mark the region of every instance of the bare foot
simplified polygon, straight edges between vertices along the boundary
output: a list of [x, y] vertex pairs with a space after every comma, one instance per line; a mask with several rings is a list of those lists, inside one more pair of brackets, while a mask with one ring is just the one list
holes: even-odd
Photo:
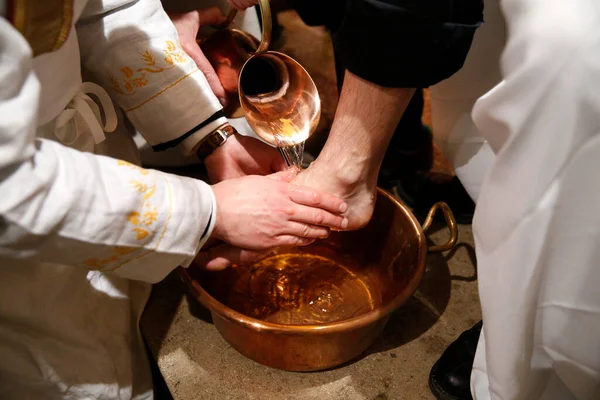
[[328, 166], [326, 162], [321, 162], [317, 159], [309, 167], [298, 174], [291, 182], [295, 184], [314, 188], [335, 196], [345, 201], [348, 206], [348, 210], [344, 215], [348, 220], [348, 226], [346, 230], [354, 230], [362, 228], [370, 221], [375, 204], [376, 196], [376, 179], [370, 179], [374, 182], [367, 182], [369, 179], [355, 179], [335, 173], [335, 169]]

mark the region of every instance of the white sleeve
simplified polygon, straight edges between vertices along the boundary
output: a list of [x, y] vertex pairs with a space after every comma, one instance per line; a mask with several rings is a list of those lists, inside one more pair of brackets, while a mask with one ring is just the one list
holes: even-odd
[[144, 169], [114, 159], [76, 151], [51, 141], [35, 139], [36, 124], [40, 85], [32, 69], [31, 51], [25, 39], [5, 20], [0, 19], [0, 134], [0, 257], [66, 265], [112, 272], [123, 277], [151, 282], [158, 281], [179, 265], [187, 266], [210, 234], [214, 223], [215, 201], [211, 188], [203, 182]]
[[204, 76], [195, 63], [181, 48], [176, 30], [159, 0], [90, 0], [76, 27], [81, 50], [82, 66], [94, 75], [94, 79], [109, 92], [122, 108], [135, 126], [155, 150], [163, 150], [181, 144], [185, 153], [189, 154], [196, 144], [214, 129], [227, 121], [223, 113], [221, 104], [211, 90]]

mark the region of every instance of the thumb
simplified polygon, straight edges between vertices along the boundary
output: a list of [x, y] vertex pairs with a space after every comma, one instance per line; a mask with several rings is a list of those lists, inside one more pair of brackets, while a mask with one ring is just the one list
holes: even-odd
[[267, 251], [252, 251], [243, 249], [227, 244], [223, 244], [208, 250], [208, 251], [199, 253], [194, 263], [203, 269], [215, 271], [222, 270], [231, 266], [234, 265], [244, 264], [255, 261], [269, 252]]
[[284, 170], [267, 176], [268, 178], [285, 182], [290, 182], [296, 177], [299, 172], [299, 170], [295, 167], [291, 167], [289, 168]]

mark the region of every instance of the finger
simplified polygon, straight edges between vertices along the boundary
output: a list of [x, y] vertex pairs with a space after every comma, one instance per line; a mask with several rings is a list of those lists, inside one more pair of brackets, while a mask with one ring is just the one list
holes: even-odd
[[330, 230], [322, 226], [317, 226], [309, 224], [301, 223], [293, 221], [289, 221], [286, 225], [284, 232], [291, 235], [306, 238], [323, 239], [329, 237]]
[[245, 264], [256, 261], [266, 255], [270, 251], [252, 251], [243, 249], [227, 244], [223, 244], [200, 254], [196, 259], [195, 264], [202, 268], [213, 271], [225, 269], [233, 265], [238, 265]]
[[304, 224], [309, 224], [315, 226], [326, 227], [336, 229], [345, 229], [348, 225], [348, 219], [340, 215], [331, 213], [321, 209], [312, 207], [299, 205], [298, 207], [294, 207], [289, 211], [291, 211], [289, 219], [292, 221], [298, 222]]
[[[227, 98], [226, 93], [222, 85], [216, 72], [196, 42], [187, 43], [186, 41], [184, 49], [190, 56], [204, 75], [211, 89], [220, 102], [223, 106], [227, 106]], [[217, 25], [222, 23], [227, 19], [220, 8], [215, 6], [204, 9], [196, 10], [196, 14], [199, 28], [208, 25]]]
[[268, 178], [285, 182], [290, 182], [298, 173], [299, 172], [297, 168], [293, 167], [281, 171], [267, 176]]
[[192, 43], [184, 49], [196, 64], [198, 68], [204, 75], [212, 91], [219, 100], [222, 105], [226, 107], [227, 103], [226, 92], [222, 85], [216, 72], [200, 48], [196, 43]]
[[290, 185], [289, 193], [291, 200], [296, 203], [312, 207], [316, 207], [335, 213], [343, 213], [347, 211], [347, 204], [342, 200], [334, 196], [307, 187], [295, 185]]
[[311, 244], [315, 242], [315, 239], [301, 237], [293, 235], [282, 235], [277, 237], [277, 246], [290, 246], [294, 247], [301, 246], [306, 246]]

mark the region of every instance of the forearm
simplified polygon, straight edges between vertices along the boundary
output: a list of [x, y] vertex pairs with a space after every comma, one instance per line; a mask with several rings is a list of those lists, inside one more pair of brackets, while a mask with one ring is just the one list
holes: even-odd
[[343, 179], [351, 181], [364, 177], [365, 171], [372, 177], [377, 175], [380, 165], [390, 140], [399, 122], [415, 91], [415, 88], [387, 88], [365, 80], [347, 71], [345, 79], [333, 125], [327, 142], [319, 158], [331, 166], [333, 171], [343, 172]]
[[118, 160], [73, 150], [51, 141], [40, 140], [36, 144], [37, 148], [30, 159], [0, 170], [0, 190], [4, 195], [0, 201], [0, 257], [66, 265], [110, 272], [128, 278], [151, 282], [158, 281], [179, 265], [189, 263], [211, 232], [214, 201], [210, 187], [203, 182], [144, 169]]
[[0, 60], [0, 99], [0, 153], [0, 257], [55, 264], [68, 265], [111, 272], [124, 277], [152, 282], [159, 280], [177, 266], [191, 262], [202, 243], [210, 235], [213, 224], [211, 219], [215, 206], [212, 190], [205, 183], [140, 168], [114, 159], [76, 151], [49, 140], [35, 140], [40, 85], [32, 69], [31, 52], [23, 37], [4, 20], [0, 18], [0, 53], [4, 55]]

